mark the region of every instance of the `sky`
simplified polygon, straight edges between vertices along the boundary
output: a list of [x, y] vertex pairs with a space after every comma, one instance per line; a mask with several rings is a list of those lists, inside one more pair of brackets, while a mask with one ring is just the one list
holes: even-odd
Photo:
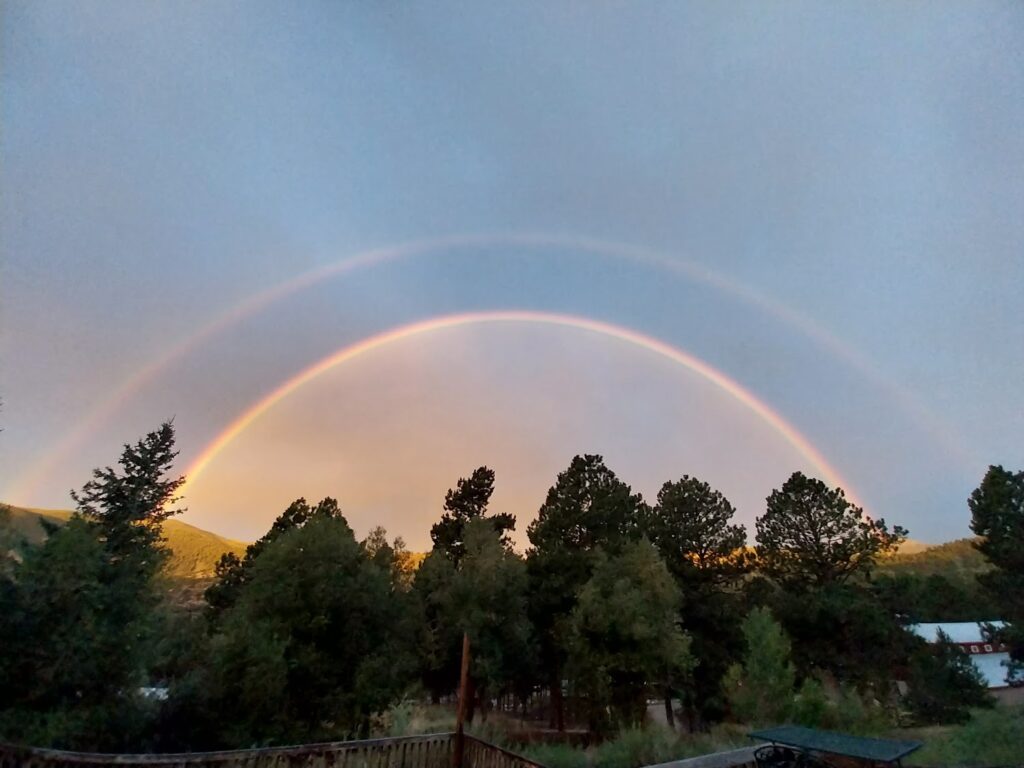
[[447, 489], [482, 463], [496, 469], [493, 510], [517, 514], [520, 544], [549, 487], [575, 454], [600, 453], [621, 478], [652, 501], [664, 481], [694, 474], [724, 492], [751, 533], [768, 494], [797, 469], [840, 485], [873, 516], [906, 526], [913, 538], [933, 543], [970, 534], [966, 499], [990, 463], [1024, 469], [1024, 6], [1019, 3], [614, 3], [9, 2], [0, 14], [0, 500], [32, 506], [64, 508], [95, 467], [114, 463], [122, 447], [173, 416], [178, 435], [178, 471], [189, 474], [182, 519], [236, 539], [258, 538], [293, 498], [336, 497], [358, 534], [378, 524], [423, 550]]

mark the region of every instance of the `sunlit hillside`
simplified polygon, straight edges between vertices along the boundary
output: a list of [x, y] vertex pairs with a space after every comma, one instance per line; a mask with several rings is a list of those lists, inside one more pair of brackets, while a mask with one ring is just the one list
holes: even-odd
[[[165, 522], [164, 532], [172, 553], [169, 568], [170, 575], [177, 577], [200, 578], [209, 577], [214, 574], [214, 566], [223, 553], [230, 552], [242, 555], [247, 545], [241, 542], [225, 538], [213, 533], [173, 519]], [[72, 513], [68, 510], [55, 510], [17, 507], [11, 506], [9, 525], [30, 542], [37, 542], [45, 539], [46, 531], [41, 523], [44, 519], [57, 524], [64, 524]]]
[[984, 557], [974, 546], [975, 538], [964, 538], [925, 548], [919, 551], [901, 551], [882, 563], [882, 569], [895, 572], [912, 572], [924, 575], [940, 574], [949, 576], [956, 572], [970, 574], [986, 570], [988, 566]]

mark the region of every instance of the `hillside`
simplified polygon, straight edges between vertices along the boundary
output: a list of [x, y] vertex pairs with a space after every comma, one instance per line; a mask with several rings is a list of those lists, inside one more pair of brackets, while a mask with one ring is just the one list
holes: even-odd
[[883, 572], [904, 573], [914, 573], [922, 575], [940, 574], [949, 576], [954, 573], [967, 574], [975, 574], [988, 569], [988, 564], [984, 557], [974, 546], [975, 538], [963, 538], [937, 545], [931, 546], [919, 551], [902, 551], [884, 561], [879, 567]]
[[[169, 574], [174, 577], [197, 578], [208, 578], [214, 574], [214, 566], [222, 554], [230, 551], [242, 556], [247, 544], [229, 539], [180, 521], [171, 519], [164, 523], [164, 533], [172, 553], [169, 565]], [[40, 521], [44, 519], [57, 524], [64, 524], [72, 513], [68, 510], [57, 510], [26, 508], [10, 506], [9, 526], [19, 535], [34, 543], [42, 541], [47, 536]]]

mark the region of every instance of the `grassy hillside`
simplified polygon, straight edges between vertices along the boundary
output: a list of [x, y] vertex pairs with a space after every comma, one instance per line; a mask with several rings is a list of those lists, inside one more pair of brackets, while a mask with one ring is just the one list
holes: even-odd
[[[242, 556], [246, 547], [245, 543], [225, 538], [172, 518], [164, 523], [164, 534], [172, 553], [169, 565], [169, 574], [175, 577], [206, 578], [213, 575], [215, 564], [222, 554], [230, 551]], [[47, 534], [40, 521], [44, 519], [57, 524], [64, 524], [72, 513], [67, 510], [54, 510], [16, 507], [10, 506], [9, 526], [20, 536], [35, 544], [42, 541]]]
[[921, 575], [929, 575], [936, 574], [950, 576], [956, 574], [976, 574], [985, 570], [989, 567], [985, 558], [974, 546], [975, 538], [964, 538], [926, 548], [920, 551], [902, 551], [884, 561], [880, 568], [883, 572], [902, 573], [915, 573]]

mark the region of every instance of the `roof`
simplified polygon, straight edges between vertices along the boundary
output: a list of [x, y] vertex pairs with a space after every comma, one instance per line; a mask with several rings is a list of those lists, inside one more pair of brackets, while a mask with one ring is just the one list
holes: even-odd
[[846, 756], [874, 762], [889, 763], [897, 761], [921, 747], [923, 742], [915, 741], [869, 738], [853, 736], [846, 734], [797, 726], [782, 726], [753, 732], [748, 735], [756, 739], [812, 751]]
[[1002, 628], [1006, 623], [1002, 621], [994, 620], [990, 622], [951, 622], [923, 623], [910, 626], [910, 631], [930, 642], [937, 642], [939, 629], [948, 636], [953, 643], [971, 643], [984, 642], [983, 624], [990, 624], [997, 628]]

